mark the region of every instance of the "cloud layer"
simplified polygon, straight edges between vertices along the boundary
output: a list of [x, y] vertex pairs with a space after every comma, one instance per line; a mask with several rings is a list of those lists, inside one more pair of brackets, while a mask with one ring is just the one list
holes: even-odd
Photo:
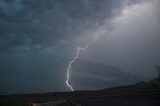
[[42, 49], [49, 46], [54, 45], [63, 40], [67, 42], [68, 41], [73, 41], [74, 43], [74, 40], [80, 37], [86, 36], [84, 32], [92, 29], [96, 28], [104, 23], [105, 20], [111, 18], [114, 14], [113, 10], [114, 11], [120, 11], [122, 6], [123, 4], [124, 6], [124, 2], [113, 0], [58, 0], [26, 0], [1, 0], [0, 5], [0, 52], [6, 51], [16, 47], [22, 46], [30, 48], [34, 50], [38, 49]]

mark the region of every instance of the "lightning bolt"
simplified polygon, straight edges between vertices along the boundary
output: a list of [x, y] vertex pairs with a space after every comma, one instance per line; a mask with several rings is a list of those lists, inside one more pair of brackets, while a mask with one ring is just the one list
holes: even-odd
[[75, 56], [69, 63], [67, 70], [67, 74], [66, 83], [68, 87], [69, 87], [71, 91], [74, 91], [73, 87], [69, 84], [70, 70], [73, 63], [75, 62], [79, 55], [80, 51], [82, 51], [83, 49], [83, 51], [87, 49], [85, 48], [77, 47], [77, 51]]
[[95, 35], [94, 39], [83, 48], [81, 47], [77, 47], [77, 49], [76, 53], [74, 57], [69, 63], [67, 70], [66, 78], [66, 82], [65, 80], [67, 86], [69, 87], [71, 91], [75, 91], [74, 90], [70, 83], [69, 84], [70, 78], [70, 71], [72, 67], [72, 65], [78, 58], [81, 51], [85, 51], [96, 41], [99, 36], [105, 32], [107, 31], [104, 30], [102, 31], [101, 31], [96, 34]]

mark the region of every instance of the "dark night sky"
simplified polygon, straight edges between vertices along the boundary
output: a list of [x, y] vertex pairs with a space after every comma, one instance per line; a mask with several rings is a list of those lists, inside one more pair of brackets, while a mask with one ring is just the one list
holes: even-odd
[[[159, 10], [160, 4], [160, 0], [0, 0], [0, 94], [21, 93], [41, 92], [58, 91], [65, 91], [69, 89], [65, 86], [66, 70], [69, 60], [75, 55], [75, 48], [79, 46], [83, 47], [94, 38], [94, 34], [104, 32], [88, 50], [80, 53], [80, 59], [86, 61], [90, 61], [90, 64], [104, 64], [118, 67], [122, 70], [132, 75], [135, 75], [146, 81], [158, 76], [153, 66], [160, 64], [160, 22], [159, 24], [160, 14]], [[71, 80], [73, 85], [77, 86], [76, 89], [91, 89], [85, 84], [81, 85], [84, 79], [79, 83], [75, 82], [75, 80], [79, 81], [78, 79]], [[81, 73], [82, 76], [87, 76], [100, 79], [107, 80], [108, 76], [97, 76], [93, 74], [94, 70], [87, 74]], [[90, 82], [94, 88], [104, 88], [103, 84], [92, 79]], [[74, 67], [72, 78], [74, 78], [74, 74], [79, 73], [80, 69], [76, 69], [76, 66], [85, 67], [77, 64]]]

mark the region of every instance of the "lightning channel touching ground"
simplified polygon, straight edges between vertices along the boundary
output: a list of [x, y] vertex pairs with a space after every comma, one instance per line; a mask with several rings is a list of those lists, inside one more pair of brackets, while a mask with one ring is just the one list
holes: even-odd
[[67, 86], [69, 87], [71, 91], [74, 91], [74, 89], [70, 83], [69, 84], [70, 78], [70, 71], [72, 67], [72, 65], [77, 59], [78, 58], [81, 51], [86, 51], [97, 39], [103, 32], [104, 34], [104, 31], [100, 31], [102, 32], [95, 34], [95, 35], [94, 39], [83, 48], [81, 47], [77, 47], [77, 49], [76, 53], [74, 57], [69, 63], [67, 70], [66, 77], [66, 81], [65, 81]]

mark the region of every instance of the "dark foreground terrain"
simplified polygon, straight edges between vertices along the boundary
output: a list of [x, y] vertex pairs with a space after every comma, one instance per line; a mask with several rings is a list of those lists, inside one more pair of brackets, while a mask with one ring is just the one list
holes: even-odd
[[55, 93], [35, 94], [30, 94], [10, 95], [0, 96], [0, 106], [160, 106], [160, 79], [158, 78], [159, 79], [155, 79], [148, 83], [142, 82], [138, 83], [134, 85], [118, 87], [111, 88], [95, 91], [84, 91], [66, 92]]

